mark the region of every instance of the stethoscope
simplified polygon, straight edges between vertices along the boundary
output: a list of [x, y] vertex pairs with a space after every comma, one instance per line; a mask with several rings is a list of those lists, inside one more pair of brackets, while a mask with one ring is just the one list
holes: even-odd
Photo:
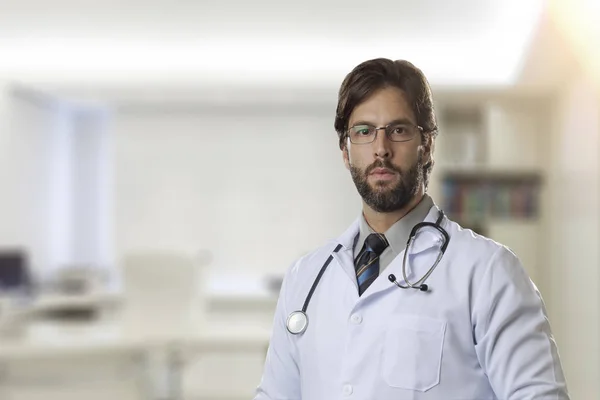
[[[450, 239], [448, 234], [445, 229], [441, 227], [441, 223], [445, 215], [440, 209], [438, 218], [435, 223], [429, 222], [423, 222], [416, 224], [410, 232], [403, 258], [402, 268], [402, 272], [405, 285], [400, 284], [392, 273], [387, 278], [397, 286], [403, 289], [413, 288], [425, 292], [429, 290], [428, 285], [424, 283], [438, 265], [446, 250]], [[408, 279], [406, 272], [406, 267], [407, 257], [410, 247], [414, 242], [419, 229], [427, 227], [431, 227], [437, 230], [442, 236], [442, 244], [437, 258], [430, 268], [422, 278], [412, 284]], [[322, 276], [333, 258], [333, 254], [338, 252], [343, 245], [338, 244], [322, 266], [306, 298], [301, 310], [290, 313], [286, 322], [287, 331], [295, 335], [303, 333], [307, 329], [308, 323], [308, 317], [306, 313], [311, 298]]]

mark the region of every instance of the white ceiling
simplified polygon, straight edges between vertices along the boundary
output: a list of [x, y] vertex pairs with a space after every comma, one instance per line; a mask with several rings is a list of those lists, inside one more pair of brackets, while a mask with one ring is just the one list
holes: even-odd
[[187, 1], [45, 0], [0, 0], [0, 73], [9, 79], [31, 84], [142, 85], [180, 85], [234, 83], [286, 84], [292, 82], [302, 85], [338, 85], [343, 76], [358, 62], [375, 57], [402, 58], [412, 61], [423, 70], [434, 85], [505, 85], [513, 83], [518, 75], [542, 6], [542, 0], [413, 0], [279, 1], [271, 0]]
[[159, 39], [208, 38], [217, 35], [224, 38], [239, 38], [241, 34], [270, 40], [275, 35], [300, 38], [323, 38], [345, 40], [402, 40], [406, 37], [438, 40], [449, 35], [451, 39], [468, 39], [475, 35], [485, 33], [490, 28], [504, 26], [511, 21], [518, 25], [531, 10], [540, 7], [541, 1], [523, 0], [492, 0], [436, 0], [404, 1], [376, 0], [367, 2], [363, 0], [305, 0], [296, 2], [269, 0], [170, 1], [166, 0], [125, 1], [107, 0], [102, 1], [70, 0], [1, 0], [0, 31], [15, 37], [30, 36], [60, 37], [65, 36], [101, 37], [122, 37]]

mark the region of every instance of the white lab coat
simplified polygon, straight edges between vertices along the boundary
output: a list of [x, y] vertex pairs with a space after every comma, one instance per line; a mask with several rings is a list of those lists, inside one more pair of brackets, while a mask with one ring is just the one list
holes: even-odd
[[[428, 280], [430, 292], [399, 288], [387, 279], [392, 272], [402, 284], [402, 253], [392, 262], [362, 296], [358, 297], [352, 246], [359, 229], [358, 218], [340, 238], [297, 260], [286, 273], [276, 310], [272, 335], [261, 380], [254, 400], [322, 400], [345, 399], [376, 400], [478, 400], [491, 399], [512, 400], [541, 399], [564, 400], [569, 398], [562, 369], [540, 294], [525, 272], [518, 258], [507, 248], [491, 240], [474, 234], [446, 218], [442, 223], [451, 238], [445, 255]], [[419, 279], [431, 265], [438, 253], [440, 235], [431, 229], [418, 235], [409, 253], [408, 279], [412, 282]], [[309, 325], [305, 333], [297, 335], [288, 334], [285, 324], [290, 312], [300, 310], [319, 270], [338, 243], [343, 246], [328, 267], [314, 293], [307, 311]], [[425, 221], [435, 222], [439, 210], [433, 206]]]

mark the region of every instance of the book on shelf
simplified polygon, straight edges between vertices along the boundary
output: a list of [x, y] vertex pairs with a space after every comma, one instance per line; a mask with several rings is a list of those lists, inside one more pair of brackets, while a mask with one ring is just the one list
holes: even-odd
[[497, 218], [514, 218], [523, 219], [534, 218], [538, 215], [539, 201], [539, 192], [537, 182], [518, 182], [498, 181], [446, 179], [443, 183], [442, 190], [444, 208], [448, 214], [463, 220], [481, 220], [488, 217]]

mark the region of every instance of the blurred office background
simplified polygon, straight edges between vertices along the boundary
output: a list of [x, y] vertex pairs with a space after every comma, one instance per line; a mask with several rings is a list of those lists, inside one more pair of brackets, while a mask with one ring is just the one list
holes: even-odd
[[359, 213], [360, 201], [342, 160], [333, 126], [337, 90], [343, 78], [359, 62], [376, 57], [409, 59], [422, 69], [432, 83], [440, 127], [430, 191], [436, 202], [461, 223], [514, 249], [544, 297], [574, 399], [596, 399], [600, 390], [600, 245], [600, 29], [600, 7], [595, 0], [521, 0], [276, 2], [272, 1], [82, 1], [0, 0], [0, 327], [0, 398], [8, 400], [132, 399], [249, 399], [259, 381], [281, 275], [295, 259], [341, 233]]

